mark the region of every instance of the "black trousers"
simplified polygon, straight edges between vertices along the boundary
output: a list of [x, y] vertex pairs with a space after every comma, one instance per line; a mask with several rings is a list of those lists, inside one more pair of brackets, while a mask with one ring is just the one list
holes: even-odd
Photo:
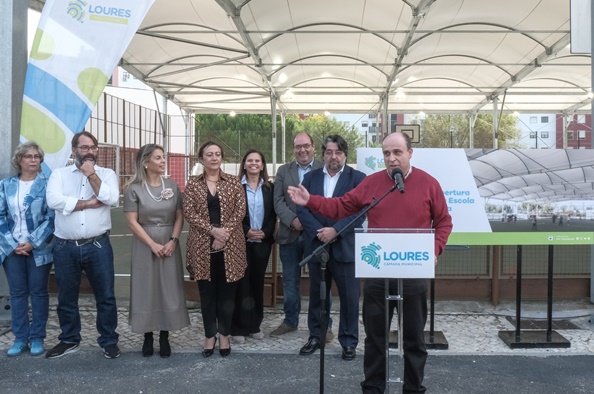
[[225, 336], [230, 335], [231, 331], [231, 324], [234, 306], [234, 300], [237, 282], [227, 283], [226, 280], [224, 256], [223, 252], [210, 254], [210, 260], [211, 280], [197, 280], [200, 297], [205, 336], [208, 338], [215, 336], [217, 332]]
[[[422, 384], [424, 377], [424, 369], [427, 358], [427, 353], [424, 338], [424, 329], [427, 318], [427, 280], [403, 280], [403, 328], [404, 378], [403, 393], [425, 392], [426, 388]], [[364, 285], [363, 320], [366, 334], [364, 354], [364, 371], [365, 379], [361, 384], [363, 393], [384, 393], [386, 384], [385, 365], [385, 306], [384, 279], [366, 279]], [[389, 283], [389, 291], [392, 295], [398, 293], [397, 279], [392, 279]], [[396, 301], [391, 301], [389, 307], [389, 319], [392, 320]], [[393, 376], [401, 376], [400, 371], [396, 371]]]
[[[337, 262], [331, 255], [325, 272], [326, 292], [326, 314], [325, 319], [329, 319], [329, 315], [331, 307], [331, 298], [330, 293], [333, 279], [338, 290], [340, 302], [340, 317], [338, 335], [339, 344], [344, 347], [357, 347], [359, 334], [358, 328], [360, 288], [360, 280], [355, 277], [355, 263], [345, 263]], [[310, 336], [321, 340], [321, 323], [320, 319], [321, 309], [321, 295], [320, 291], [321, 273], [321, 266], [319, 262], [312, 262], [308, 263], [310, 278], [310, 284], [308, 316], [308, 327], [310, 332]], [[333, 322], [329, 321], [330, 327]]]
[[258, 243], [252, 242], [246, 242], [247, 266], [245, 276], [237, 282], [237, 287], [235, 297], [235, 307], [233, 315], [231, 334], [235, 336], [247, 336], [251, 333], [255, 333], [260, 332], [260, 326], [263, 320], [264, 314], [264, 300], [263, 298], [265, 274], [272, 248], [272, 244], [265, 242]]

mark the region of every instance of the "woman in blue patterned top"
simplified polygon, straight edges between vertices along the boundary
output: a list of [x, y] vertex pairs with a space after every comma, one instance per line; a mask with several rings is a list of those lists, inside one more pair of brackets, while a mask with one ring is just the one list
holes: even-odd
[[[29, 141], [18, 146], [12, 160], [12, 166], [19, 174], [2, 180], [0, 184], [0, 259], [5, 271], [9, 287], [11, 310], [12, 330], [15, 337], [14, 345], [7, 351], [8, 356], [17, 356], [30, 347], [30, 355], [41, 355], [44, 350], [43, 343], [46, 336], [46, 325], [48, 318], [49, 303], [48, 282], [52, 259], [52, 243], [54, 228], [54, 211], [47, 207], [46, 196], [47, 177], [41, 172], [41, 164], [44, 160], [44, 152], [35, 142]], [[29, 298], [31, 299], [32, 316], [29, 320]]]

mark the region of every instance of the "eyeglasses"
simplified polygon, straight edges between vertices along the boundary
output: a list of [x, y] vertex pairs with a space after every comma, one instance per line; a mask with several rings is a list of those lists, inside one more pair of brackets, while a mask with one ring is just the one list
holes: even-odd
[[304, 144], [300, 145], [294, 145], [294, 149], [298, 151], [302, 149], [309, 150], [312, 146], [312, 144]]
[[43, 157], [41, 155], [37, 154], [24, 154], [22, 157], [29, 160], [32, 159], [39, 160]]
[[83, 152], [90, 152], [88, 151], [96, 152], [98, 149], [98, 147], [94, 145], [93, 146], [89, 146], [83, 145], [84, 146], [79, 146], [78, 149]]

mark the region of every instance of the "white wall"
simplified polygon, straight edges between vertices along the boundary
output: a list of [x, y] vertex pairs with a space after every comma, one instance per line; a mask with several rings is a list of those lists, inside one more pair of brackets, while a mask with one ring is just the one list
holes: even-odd
[[556, 148], [556, 114], [520, 114], [518, 117], [517, 125], [522, 134], [520, 141], [524, 148], [533, 149], [552, 149]]

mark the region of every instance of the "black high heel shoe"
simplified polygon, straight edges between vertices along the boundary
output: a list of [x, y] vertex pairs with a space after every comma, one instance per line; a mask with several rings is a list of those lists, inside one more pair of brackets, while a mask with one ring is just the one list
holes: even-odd
[[209, 349], [204, 348], [202, 352], [203, 357], [207, 358], [208, 357], [212, 356], [214, 352], [214, 349], [216, 345], [217, 339], [216, 335], [214, 340], [213, 347]]
[[152, 356], [154, 352], [153, 343], [153, 332], [149, 332], [144, 334], [144, 340], [142, 348], [142, 354], [144, 357], [148, 357]]
[[220, 343], [219, 346], [219, 352], [221, 356], [222, 357], [226, 357], [230, 355], [231, 351], [230, 335], [229, 337], [228, 335], [229, 347], [225, 349], [224, 349], [220, 347]]

